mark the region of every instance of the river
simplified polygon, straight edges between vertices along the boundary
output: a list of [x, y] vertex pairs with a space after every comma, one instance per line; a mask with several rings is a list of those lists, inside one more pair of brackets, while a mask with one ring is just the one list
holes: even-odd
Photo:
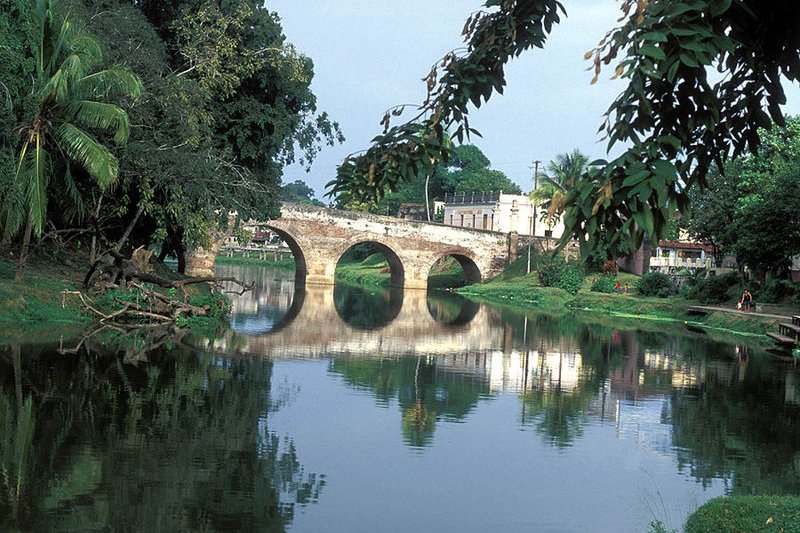
[[343, 287], [296, 287], [289, 273], [255, 267], [219, 267], [219, 273], [257, 282], [257, 290], [236, 297], [231, 328], [208, 337], [108, 330], [55, 345], [0, 346], [0, 531], [56, 531], [481, 532], [645, 532], [654, 519], [679, 531], [687, 515], [710, 498], [726, 494], [800, 494], [800, 370], [750, 346], [726, 342], [676, 328], [621, 325], [611, 317], [555, 316], [476, 304], [448, 293], [366, 291]]

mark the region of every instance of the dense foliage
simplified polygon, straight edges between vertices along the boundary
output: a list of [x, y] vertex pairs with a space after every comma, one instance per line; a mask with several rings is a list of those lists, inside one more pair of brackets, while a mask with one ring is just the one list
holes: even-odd
[[343, 208], [365, 210], [378, 214], [395, 215], [402, 203], [427, 204], [432, 210], [433, 201], [444, 200], [447, 194], [485, 194], [502, 192], [509, 194], [521, 194], [521, 189], [502, 172], [491, 168], [491, 162], [477, 145], [463, 144], [453, 148], [450, 159], [446, 163], [439, 163], [433, 166], [430, 174], [415, 176], [411, 181], [399, 183], [396, 191], [387, 193], [379, 199], [363, 201], [347, 193], [343, 193], [336, 197], [336, 205]]
[[681, 225], [695, 238], [713, 246], [718, 257], [725, 253], [734, 254], [742, 266], [749, 267], [759, 280], [768, 275], [787, 274], [792, 256], [800, 253], [800, 198], [800, 165], [797, 161], [800, 154], [800, 118], [790, 118], [785, 126], [762, 132], [758, 152], [738, 158], [722, 172], [714, 168], [708, 178], [708, 187], [690, 192], [692, 207], [690, 215], [681, 221]]
[[565, 290], [575, 295], [581, 287], [583, 282], [583, 273], [581, 267], [577, 264], [573, 262], [569, 262], [560, 255], [546, 255], [539, 260], [536, 266], [541, 284], [546, 287], [557, 287]]
[[[612, 161], [598, 161], [586, 171], [566, 198], [565, 239], [575, 238], [588, 251], [605, 242], [614, 249], [628, 240], [638, 247], [646, 233], [655, 241], [662, 237], [676, 210], [686, 213], [689, 189], [705, 186], [705, 177], [713, 162], [722, 167], [728, 158], [759, 147], [758, 128], [783, 123], [784, 81], [797, 82], [800, 74], [800, 5], [795, 2], [762, 2], [755, 0], [660, 0], [642, 1], [622, 1], [622, 24], [613, 30], [585, 57], [592, 62], [596, 80], [605, 64], [628, 82], [626, 88], [610, 106], [601, 127], [610, 148], [616, 144], [629, 146]], [[450, 136], [460, 141], [472, 131], [468, 121], [470, 105], [479, 106], [505, 86], [505, 65], [514, 57], [534, 47], [542, 47], [565, 8], [556, 0], [505, 1], [486, 0], [485, 9], [470, 16], [464, 27], [464, 52], [451, 52], [435, 65], [427, 79], [428, 94], [416, 116], [404, 123], [392, 127], [391, 121], [404, 110], [401, 106], [384, 115], [384, 132], [362, 156], [345, 158], [332, 185], [332, 194], [345, 192], [356, 197], [381, 198], [385, 191], [396, 189], [401, 182], [428, 175], [438, 161], [448, 161]], [[709, 66], [717, 69], [722, 76], [708, 76]]]
[[741, 280], [740, 275], [736, 272], [731, 272], [718, 276], [711, 276], [706, 278], [696, 279], [690, 278], [681, 289], [681, 292], [684, 297], [697, 300], [705, 304], [713, 304], [722, 303], [736, 298], [740, 292], [739, 287]]
[[[61, 178], [69, 174], [55, 166], [55, 189], [43, 199], [51, 208], [46, 219], [52, 229], [71, 229], [78, 234], [93, 234], [96, 241], [111, 247], [127, 242], [130, 246], [160, 245], [164, 254], [173, 253], [181, 259], [184, 251], [205, 241], [209, 230], [217, 223], [227, 223], [231, 210], [243, 219], [276, 217], [283, 165], [296, 161], [309, 164], [322, 144], [342, 140], [338, 126], [323, 113], [316, 113], [316, 99], [309, 89], [314, 70], [310, 59], [297, 53], [284, 39], [278, 17], [254, 0], [142, 2], [95, 0], [67, 0], [59, 4], [52, 0], [52, 23], [68, 22], [88, 36], [93, 34], [105, 54], [95, 67], [113, 72], [131, 72], [140, 78], [145, 91], [136, 102], [113, 97], [113, 91], [99, 91], [110, 105], [118, 105], [130, 119], [129, 143], [111, 152], [120, 165], [114, 189], [108, 187], [109, 181], [87, 180], [73, 171], [75, 188]], [[28, 94], [38, 94], [38, 86], [30, 87], [35, 65], [32, 50], [35, 22], [27, 2], [4, 0], [0, 14], [0, 49], [4, 59], [0, 74], [3, 105], [11, 112], [2, 114], [0, 145], [18, 152], [24, 140], [19, 137], [20, 126], [35, 117], [36, 101], [31, 103]], [[7, 190], [16, 180], [7, 160], [0, 158], [0, 190]], [[66, 198], [86, 208], [81, 210], [52, 209]], [[103, 123], [95, 123], [89, 132], [107, 144]], [[96, 164], [97, 158], [92, 156], [83, 166]], [[36, 228], [45, 227], [45, 219], [39, 217]], [[14, 229], [6, 218], [3, 229]], [[44, 239], [55, 233], [45, 231]]]
[[643, 275], [639, 280], [636, 289], [638, 293], [644, 296], [650, 296], [667, 297], [671, 295], [675, 292], [674, 284], [668, 275], [658, 272], [651, 272]]

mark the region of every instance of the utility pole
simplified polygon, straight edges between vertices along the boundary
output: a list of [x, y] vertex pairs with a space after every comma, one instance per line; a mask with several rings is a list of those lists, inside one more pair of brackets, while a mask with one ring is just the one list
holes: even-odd
[[[541, 162], [540, 160], [533, 160], [534, 175], [533, 178], [534, 186], [531, 195], [533, 195], [538, 187], [538, 167]], [[532, 202], [533, 214], [531, 222], [531, 239], [535, 235], [536, 219], [537, 215], [536, 204], [536, 200], [532, 198]], [[531, 244], [529, 239], [527, 254], [527, 268], [526, 273], [530, 273], [531, 259]]]

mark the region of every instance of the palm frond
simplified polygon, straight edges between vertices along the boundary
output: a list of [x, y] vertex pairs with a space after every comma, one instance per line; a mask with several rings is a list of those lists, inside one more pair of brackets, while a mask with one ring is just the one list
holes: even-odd
[[80, 33], [76, 31], [69, 41], [69, 46], [73, 53], [80, 57], [85, 68], [84, 72], [87, 72], [102, 62], [103, 57], [103, 53], [101, 45], [99, 41], [91, 35], [84, 33]]
[[27, 215], [31, 217], [34, 232], [37, 237], [41, 234], [46, 219], [47, 201], [47, 189], [50, 173], [50, 156], [45, 147], [40, 136], [36, 135], [21, 159], [16, 178], [16, 182], [22, 190], [27, 208]]
[[66, 121], [73, 121], [85, 127], [101, 129], [114, 132], [114, 139], [117, 144], [122, 144], [127, 141], [130, 133], [130, 126], [127, 113], [123, 109], [113, 104], [86, 100], [72, 101], [66, 108]]
[[44, 101], [50, 100], [61, 103], [68, 100], [69, 90], [69, 81], [66, 70], [59, 69], [52, 75], [42, 87], [39, 94], [41, 99]]
[[83, 77], [76, 82], [75, 89], [75, 93], [77, 97], [82, 98], [116, 96], [125, 96], [134, 98], [138, 98], [141, 96], [143, 89], [140, 79], [128, 69], [123, 67], [113, 67], [108, 69], [92, 73]]
[[82, 221], [85, 213], [85, 202], [76, 183], [71, 170], [71, 164], [67, 162], [64, 173], [62, 175], [62, 183], [65, 193], [63, 197], [64, 201], [64, 213], [67, 220], [74, 222], [78, 222]]
[[50, 36], [46, 36], [49, 47], [48, 54], [42, 58], [42, 74], [46, 76], [51, 73], [56, 72], [58, 63], [62, 54], [66, 48], [66, 44], [69, 40], [72, 32], [72, 26], [68, 16], [67, 16], [58, 24], [56, 11], [53, 7], [54, 2], [49, 1], [48, 16], [46, 23], [47, 27], [47, 31]]
[[0, 200], [0, 224], [2, 224], [2, 231], [4, 238], [8, 239], [17, 234], [25, 221], [26, 214], [23, 187], [22, 189], [19, 180], [15, 180], [2, 189], [2, 200]]
[[58, 127], [55, 134], [60, 146], [62, 146], [69, 158], [82, 166], [104, 191], [117, 179], [119, 168], [119, 163], [117, 159], [106, 147], [101, 144], [91, 135], [71, 123], [65, 122]]
[[52, 15], [50, 9], [50, 0], [38, 0], [35, 9], [32, 10], [31, 15], [32, 24], [35, 29], [36, 41], [34, 48], [34, 55], [38, 76], [44, 76], [52, 54], [52, 39], [49, 37], [52, 29], [50, 22]]

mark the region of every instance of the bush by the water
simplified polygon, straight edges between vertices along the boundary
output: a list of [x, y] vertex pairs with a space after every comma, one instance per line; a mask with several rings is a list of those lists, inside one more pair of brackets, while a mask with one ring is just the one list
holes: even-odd
[[658, 272], [651, 272], [642, 275], [638, 282], [637, 291], [644, 296], [656, 296], [665, 298], [671, 295], [675, 292], [674, 284], [668, 275]]
[[590, 290], [596, 292], [607, 293], [613, 293], [616, 287], [617, 281], [616, 275], [612, 274], [605, 274], [594, 279], [591, 285]]
[[685, 284], [682, 290], [682, 295], [687, 298], [691, 299], [695, 299], [705, 304], [712, 304], [725, 302], [736, 297], [736, 295], [731, 293], [733, 287], [738, 287], [732, 292], [737, 293], [741, 278], [737, 272], [729, 272], [719, 276], [709, 276], [708, 278], [692, 279]]
[[570, 263], [568, 263], [562, 273], [562, 277], [558, 286], [571, 294], [576, 294], [580, 289], [583, 283], [583, 272], [580, 266]]
[[760, 302], [771, 303], [778, 303], [785, 300], [794, 301], [800, 292], [797, 284], [785, 279], [770, 279], [758, 290], [754, 292], [755, 299]]
[[549, 256], [540, 261], [537, 267], [540, 281], [543, 286], [548, 287], [559, 287], [573, 294], [577, 293], [581, 286], [583, 281], [583, 273], [581, 268], [578, 264], [568, 263], [562, 256]]

